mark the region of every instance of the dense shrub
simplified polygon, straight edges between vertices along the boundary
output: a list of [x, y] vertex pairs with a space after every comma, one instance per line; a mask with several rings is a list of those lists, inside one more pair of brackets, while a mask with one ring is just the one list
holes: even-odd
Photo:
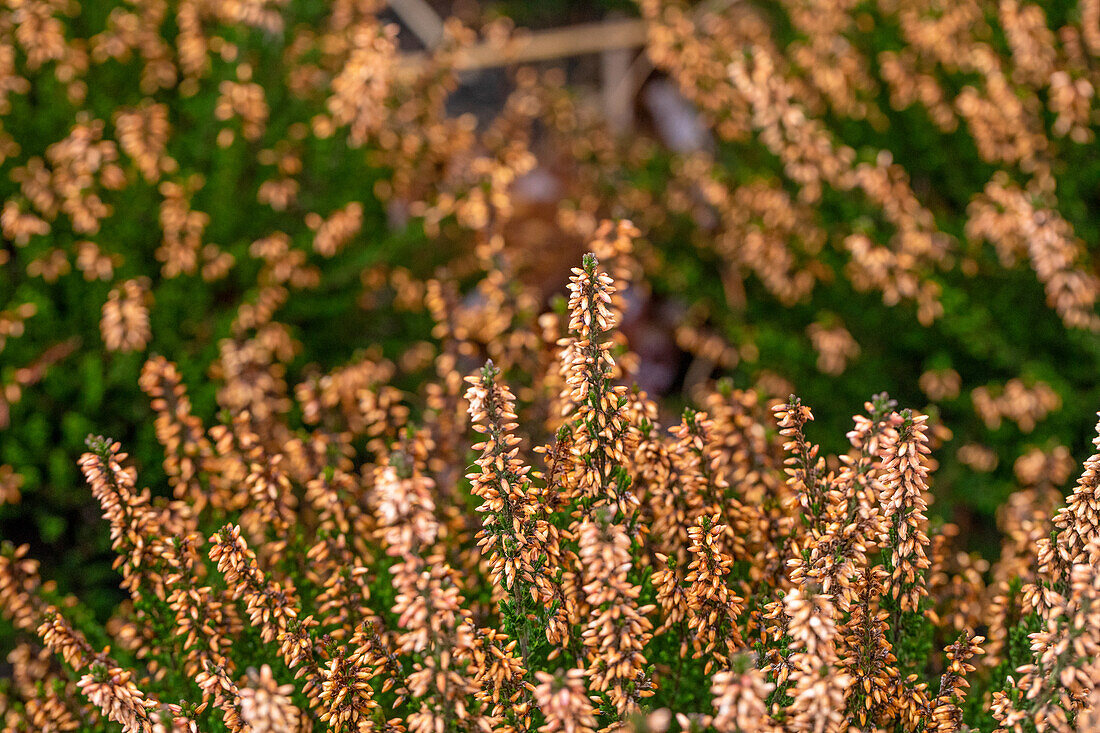
[[[398, 317], [374, 318], [358, 306], [364, 268], [388, 260], [431, 267], [446, 251], [417, 249], [402, 229], [392, 229], [373, 187], [390, 174], [385, 151], [365, 141], [389, 112], [429, 118], [443, 97], [422, 92], [432, 65], [398, 83], [387, 76], [395, 42], [370, 11], [354, 3], [169, 3], [6, 2], [0, 12], [5, 62], [0, 190], [4, 244], [0, 252], [0, 448], [0, 498], [15, 506], [3, 510], [3, 534], [49, 548], [69, 582], [95, 589], [111, 585], [109, 567], [93, 560], [107, 548], [88, 529], [89, 507], [73, 462], [88, 431], [106, 431], [128, 441], [147, 471], [155, 471], [157, 450], [147, 406], [135, 388], [142, 363], [153, 352], [172, 357], [192, 388], [199, 413], [211, 415], [218, 407], [208, 369], [248, 368], [244, 340], [256, 334], [294, 370], [308, 363], [338, 364], [369, 343], [406, 347], [411, 327]], [[356, 69], [376, 67], [375, 79], [354, 87]], [[398, 99], [414, 99], [416, 109], [402, 106]], [[277, 309], [279, 325], [268, 322]]]
[[[466, 114], [474, 81], [455, 73], [456, 59], [479, 38], [506, 55], [507, 20], [482, 21], [475, 3], [458, 6], [439, 47], [414, 54], [381, 3], [352, 0], [10, 1], [0, 6], [0, 503], [0, 534], [42, 558], [46, 577], [80, 599], [76, 621], [112, 618], [119, 598], [108, 542], [75, 466], [87, 433], [111, 435], [125, 446], [154, 503], [175, 490], [194, 507], [202, 538], [246, 509], [237, 499], [209, 508], [209, 484], [246, 478], [208, 465], [219, 436], [257, 434], [258, 457], [279, 454], [303, 430], [352, 431], [356, 466], [427, 450], [421, 471], [445, 491], [441, 521], [467, 527], [459, 380], [490, 357], [516, 389], [528, 434], [555, 446], [553, 358], [538, 342], [556, 338], [568, 270], [591, 239], [624, 283], [622, 385], [638, 382], [660, 408], [645, 419], [668, 424], [686, 403], [710, 409], [714, 378], [763, 404], [795, 391], [816, 408], [823, 453], [845, 454], [848, 416], [883, 389], [924, 416], [938, 467], [932, 521], [957, 529], [959, 552], [981, 551], [942, 577], [992, 587], [1038, 571], [989, 567], [1007, 535], [1044, 525], [1087, 437], [1098, 388], [1096, 240], [1100, 161], [1095, 154], [1098, 5], [1094, 2], [810, 2], [686, 4], [640, 0], [655, 95], [675, 88], [692, 104], [680, 135], [655, 111], [629, 136], [613, 134], [585, 95], [584, 63], [569, 77], [549, 67], [510, 72], [501, 104]], [[543, 25], [552, 17], [590, 18], [591, 8], [503, 3], [489, 9]], [[992, 655], [967, 715], [975, 721], [1013, 661]], [[315, 461], [287, 472], [297, 493], [324, 470]], [[606, 217], [632, 219], [642, 231], [596, 232]], [[470, 596], [474, 618], [487, 622], [492, 603]], [[423, 446], [402, 430], [419, 425], [435, 436]], [[174, 438], [163, 424], [169, 412], [189, 426]], [[974, 618], [953, 624], [1000, 641]], [[441, 529], [441, 543], [461, 547], [468, 537]], [[1023, 543], [1010, 552], [1023, 567], [1032, 556]], [[935, 647], [950, 643], [937, 616]], [[614, 243], [634, 238], [630, 255]]]
[[[446, 116], [452, 54], [473, 36], [455, 26], [425, 64], [403, 57], [372, 2], [181, 3], [37, 0], [3, 7], [0, 28], [11, 56], [4, 72], [2, 188], [4, 249], [0, 255], [1, 469], [3, 531], [50, 551], [71, 583], [97, 585], [107, 570], [88, 556], [96, 546], [72, 465], [84, 433], [101, 430], [126, 440], [146, 474], [155, 470], [156, 452], [145, 404], [133, 388], [143, 357], [155, 352], [173, 358], [191, 386], [198, 413], [210, 418], [218, 407], [208, 370], [228, 340], [246, 338], [255, 303], [289, 335], [287, 369], [297, 377], [309, 363], [332, 367], [373, 342], [394, 359], [413, 341], [431, 342], [425, 318], [393, 311], [383, 285], [443, 276], [465, 296], [477, 265], [467, 258], [478, 243], [507, 252], [506, 276], [544, 283], [533, 297], [549, 298], [600, 216], [630, 216], [646, 233], [641, 261], [652, 284], [628, 319], [646, 332], [652, 370], [641, 379], [656, 392], [676, 394], [718, 373], [781, 396], [794, 386], [821, 408], [832, 436], [869, 391], [887, 389], [951, 425], [937, 507], [980, 537], [1011, 486], [1017, 458], [1063, 455], [1087, 436], [1089, 411], [1056, 407], [1096, 402], [1095, 267], [1085, 245], [1100, 234], [1089, 214], [1100, 182], [1100, 163], [1094, 154], [1096, 66], [1093, 3], [954, 2], [950, 10], [890, 2], [685, 5], [641, 2], [651, 32], [647, 53], [697, 107], [712, 136], [673, 150], [645, 132], [618, 140], [551, 75], [519, 74], [502, 110], [480, 109], [483, 121]], [[578, 10], [498, 6], [539, 24], [555, 13], [576, 19]], [[533, 166], [557, 182], [534, 193], [524, 182]], [[482, 27], [484, 37], [501, 37], [499, 24]], [[284, 281], [292, 263], [306, 268]]]
[[1056, 512], [1044, 469], [1004, 507], [1002, 555], [992, 567], [958, 548], [958, 527], [931, 524], [925, 515], [933, 466], [927, 417], [877, 395], [855, 419], [846, 454], [824, 458], [807, 434], [813, 415], [795, 396], [772, 407], [779, 435], [755, 394], [719, 386], [669, 430], [658, 424], [658, 408], [645, 393], [622, 386], [636, 368], [616, 330], [632, 270], [628, 224], [595, 243], [607, 270], [590, 254], [572, 274], [567, 315], [512, 314], [510, 333], [523, 349], [503, 349], [463, 382], [456, 370], [479, 349], [449, 333], [463, 358], [445, 354], [416, 421], [385, 383], [386, 364], [363, 360], [299, 387], [295, 397], [309, 430], [288, 427], [289, 395], [274, 363], [266, 379], [235, 375], [225, 386], [248, 403], [229, 421], [208, 428], [194, 415], [174, 364], [157, 357], [143, 368], [174, 499], [152, 499], [117, 442], [91, 437], [80, 465], [103, 511], [128, 599], [103, 629], [88, 621], [78, 602], [43, 582], [25, 549], [6, 544], [0, 557], [0, 607], [19, 631], [5, 721], [10, 730], [70, 729], [284, 731], [315, 730], [663, 730], [676, 728], [751, 731], [1090, 729], [1097, 687], [1098, 599], [1097, 456], [1090, 458], [1067, 507]]
[[1091, 411], [1071, 407], [1096, 402], [1097, 220], [1092, 214], [1100, 194], [1100, 160], [1095, 147], [1097, 70], [1096, 6], [1087, 2], [821, 2], [735, 3], [720, 11], [655, 0], [638, 2], [650, 27], [649, 55], [700, 110], [716, 144], [686, 153], [638, 152], [638, 191], [624, 190], [612, 176], [607, 189], [662, 252], [655, 289], [692, 294], [689, 324], [700, 330], [680, 342], [708, 358], [713, 335], [734, 346], [718, 359], [745, 387], [762, 378], [781, 396], [792, 386], [821, 409], [833, 436], [867, 391], [885, 389], [949, 424], [953, 437], [942, 454], [940, 505], [969, 530], [981, 531], [1011, 489], [1014, 460], [1040, 449], [1050, 455], [1084, 443], [1091, 427]]

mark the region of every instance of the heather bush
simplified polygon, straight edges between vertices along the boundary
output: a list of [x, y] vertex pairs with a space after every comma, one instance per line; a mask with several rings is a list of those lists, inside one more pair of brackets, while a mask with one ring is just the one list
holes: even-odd
[[[843, 451], [844, 419], [869, 393], [885, 389], [950, 425], [937, 507], [981, 538], [1016, 480], [1015, 462], [1067, 455], [1089, 435], [1086, 412], [1058, 406], [1096, 401], [1095, 268], [1088, 246], [1100, 233], [1089, 213], [1100, 176], [1095, 149], [1095, 3], [962, 2], [943, 9], [934, 3], [638, 3], [650, 31], [646, 54], [701, 114], [694, 134], [669, 137], [659, 121], [617, 138], [555, 70], [518, 71], [502, 108], [481, 110], [482, 120], [446, 114], [458, 82], [453, 59], [476, 39], [506, 37], [508, 23], [484, 21], [472, 4], [447, 26], [443, 43], [425, 57], [403, 56], [381, 3], [309, 2], [184, 3], [33, 0], [0, 8], [5, 54], [0, 172], [5, 245], [0, 255], [0, 482], [4, 533], [48, 551], [70, 583], [95, 589], [108, 576], [73, 466], [85, 433], [101, 430], [124, 440], [148, 477], [157, 478], [157, 453], [147, 407], [134, 388], [143, 359], [156, 352], [172, 359], [190, 382], [197, 412], [210, 420], [220, 406], [207, 373], [227, 344], [269, 318], [289, 336], [281, 352], [290, 375], [335, 366], [372, 343], [396, 360], [415, 342], [438, 349], [427, 319], [388, 297], [405, 281], [449, 280], [467, 298], [480, 247], [506, 253], [508, 275], [532, 285], [535, 302], [551, 298], [600, 217], [630, 217], [646, 232], [638, 259], [650, 278], [627, 327], [648, 331], [646, 387], [675, 399], [716, 374], [779, 397], [795, 388], [820, 408], [827, 448]], [[563, 5], [501, 4], [488, 10], [536, 23], [593, 17]], [[554, 184], [535, 193], [526, 182], [548, 176]]]
[[[451, 351], [436, 358], [438, 375], [415, 400], [386, 384], [392, 364], [358, 360], [289, 391], [273, 359], [263, 377], [236, 375], [225, 383], [242, 408], [209, 428], [194, 414], [175, 365], [159, 356], [142, 367], [173, 498], [153, 498], [117, 441], [91, 436], [79, 466], [101, 508], [127, 598], [104, 627], [93, 623], [78, 601], [42, 579], [26, 548], [5, 544], [0, 559], [0, 608], [18, 632], [3, 719], [7, 730], [241, 731], [362, 730], [528, 730], [913, 731], [1089, 729], [1098, 684], [1096, 598], [1099, 593], [1096, 456], [1089, 459], [1067, 506], [1054, 512], [1050, 486], [1023, 486], [1001, 515], [1004, 545], [993, 566], [959, 548], [958, 527], [930, 522], [926, 514], [935, 464], [929, 418], [878, 394], [854, 420], [845, 454], [824, 456], [812, 441], [812, 411], [794, 396], [767, 407], [756, 394], [716, 384], [669, 429], [646, 393], [624, 386], [639, 366], [617, 328], [634, 271], [630, 224], [604, 225], [581, 267], [572, 270], [566, 314], [505, 311], [517, 349], [495, 341], [494, 358], [471, 369], [488, 347], [448, 332]], [[502, 282], [491, 273], [481, 282], [487, 293]], [[287, 423], [294, 401], [305, 426]]]
[[[464, 115], [476, 80], [456, 72], [471, 45], [507, 56], [510, 21], [589, 20], [597, 10], [561, 3], [456, 4], [439, 44], [423, 54], [382, 3], [356, 0], [9, 1], [0, 11], [0, 535], [10, 541], [12, 625], [0, 624], [11, 694], [33, 730], [67, 705], [77, 730], [130, 709], [116, 694], [195, 703], [203, 731], [240, 717], [281, 731], [363, 695], [362, 719], [418, 713], [523, 724], [527, 710], [569, 709], [531, 722], [551, 729], [631, 723], [634, 708], [715, 715], [716, 727], [839, 725], [948, 729], [959, 715], [977, 729], [1085, 714], [1089, 669], [1064, 655], [1091, 648], [1068, 619], [1088, 619], [1090, 538], [1087, 499], [1052, 520], [1099, 405], [1094, 207], [1100, 176], [1095, 144], [1099, 4], [1093, 2], [636, 2], [648, 32], [637, 129], [617, 135], [591, 100], [590, 62], [509, 69], [499, 105]], [[617, 288], [605, 310], [560, 296], [587, 246]], [[427, 571], [453, 608], [412, 642], [411, 578]], [[183, 603], [211, 609], [212, 646], [174, 639]], [[52, 691], [34, 682], [58, 670], [36, 639], [44, 622], [67, 662]], [[833, 645], [789, 632], [794, 617], [822, 621]], [[414, 507], [388, 507], [377, 488], [400, 484]], [[650, 98], [682, 105], [678, 135]], [[282, 611], [305, 658], [282, 650]], [[340, 588], [326, 590], [327, 568], [339, 568]], [[857, 701], [840, 681], [866, 680]], [[631, 640], [604, 638], [609, 620]], [[595, 659], [618, 642], [616, 662]]]
[[1064, 453], [1088, 439], [1090, 414], [1058, 407], [1096, 401], [1096, 219], [1091, 209], [1100, 180], [1096, 143], [1096, 5], [1089, 2], [790, 2], [707, 5], [645, 0], [638, 3], [649, 25], [649, 55], [701, 112], [712, 143], [672, 153], [638, 145], [639, 192], [613, 187], [627, 215], [655, 242], [678, 242], [679, 249], [663, 248], [655, 289], [693, 293], [679, 342], [701, 359], [734, 371], [741, 386], [764, 382], [780, 397], [792, 388], [817, 405], [828, 427], [827, 446], [840, 451], [845, 418], [869, 390], [883, 389], [941, 419], [954, 435], [941, 453], [940, 507], [970, 531], [982, 532], [1013, 486], [1015, 460], [1036, 451]]
[[[374, 186], [391, 172], [379, 145], [366, 139], [387, 113], [428, 83], [413, 74], [398, 85], [383, 73], [362, 88], [353, 86], [354, 70], [393, 57], [393, 41], [368, 7], [357, 3], [170, 3], [56, 2], [5, 3], [0, 13], [4, 53], [2, 116], [0, 294], [0, 496], [3, 534], [47, 551], [69, 583], [87, 589], [97, 610], [113, 606], [109, 565], [101, 562], [106, 548], [88, 528], [89, 508], [71, 457], [81, 452], [84, 434], [102, 430], [127, 441], [150, 477], [157, 478], [157, 445], [146, 401], [135, 391], [141, 366], [151, 353], [169, 356], [194, 387], [190, 393], [200, 414], [213, 415], [219, 405], [207, 369], [248, 368], [239, 342], [258, 332], [291, 370], [312, 363], [336, 365], [367, 344], [408, 346], [409, 319], [393, 313], [383, 321], [356, 305], [365, 288], [359, 274], [382, 261], [433, 264], [446, 258], [444, 247], [425, 251], [403, 227], [391, 227]], [[441, 97], [413, 94], [425, 128]]]

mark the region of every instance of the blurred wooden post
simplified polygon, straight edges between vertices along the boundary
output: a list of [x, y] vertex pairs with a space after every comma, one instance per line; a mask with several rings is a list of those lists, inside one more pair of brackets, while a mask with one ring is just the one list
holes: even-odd
[[[646, 22], [640, 19], [625, 18], [570, 26], [534, 32], [519, 32], [505, 44], [482, 42], [456, 51], [452, 68], [457, 72], [509, 65], [539, 62], [586, 54], [602, 53], [613, 49], [633, 49], [643, 47], [646, 41]], [[407, 71], [415, 71], [426, 59], [425, 53], [411, 53], [401, 55], [401, 65]]]
[[[631, 61], [634, 70], [617, 75], [625, 83], [614, 85], [624, 87], [623, 92], [614, 92], [616, 99], [628, 89], [636, 91], [653, 67], [644, 53], [635, 57], [631, 50], [645, 47], [647, 40], [647, 23], [639, 18], [613, 18], [600, 21], [531, 32], [520, 31], [504, 45], [484, 41], [456, 51], [452, 68], [456, 71], [461, 71], [553, 60], [586, 54], [622, 51]], [[429, 48], [434, 47], [442, 33], [443, 25], [439, 17], [425, 0], [390, 0], [391, 8]], [[719, 12], [740, 0], [705, 0], [692, 11], [692, 18], [700, 18], [707, 12]], [[406, 73], [414, 73], [427, 59], [426, 53], [401, 53], [399, 68]], [[622, 61], [606, 61], [618, 70]]]
[[625, 134], [633, 128], [633, 116], [634, 86], [629, 77], [634, 71], [633, 59], [636, 52], [631, 48], [612, 48], [601, 53], [602, 94], [604, 111], [609, 128], [616, 134]]
[[444, 31], [444, 22], [426, 0], [389, 0], [390, 7], [399, 18], [422, 43], [428, 49], [434, 49], [442, 39]]

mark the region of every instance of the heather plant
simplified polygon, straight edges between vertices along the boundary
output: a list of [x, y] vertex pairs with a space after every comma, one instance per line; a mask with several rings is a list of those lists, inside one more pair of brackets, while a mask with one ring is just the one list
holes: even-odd
[[648, 394], [630, 385], [641, 363], [619, 329], [625, 289], [637, 287], [632, 224], [604, 224], [570, 281], [566, 311], [524, 311], [501, 285], [499, 271], [486, 271], [478, 286], [496, 297], [516, 348], [447, 326], [470, 318], [476, 301], [434, 311], [447, 348], [434, 359], [438, 376], [411, 393], [390, 385], [395, 367], [382, 359], [359, 359], [290, 388], [271, 350], [265, 367], [225, 375], [221, 398], [240, 407], [209, 426], [193, 412], [177, 367], [161, 356], [145, 362], [140, 385], [150, 396], [171, 496], [153, 496], [116, 440], [90, 436], [79, 468], [101, 509], [125, 599], [104, 626], [42, 574], [25, 546], [4, 545], [0, 558], [0, 611], [16, 633], [3, 693], [5, 730], [242, 731], [672, 730], [775, 731], [1086, 730], [1095, 713], [1097, 680], [1097, 461], [1091, 457], [1064, 508], [1046, 494], [1058, 461], [1042, 464], [1002, 514], [1003, 552], [992, 566], [959, 546], [959, 528], [927, 518], [936, 478], [931, 419], [878, 394], [854, 420], [845, 453], [826, 456], [813, 441], [814, 413], [796, 397], [766, 402], [758, 393], [713, 383], [670, 429]]
[[[88, 431], [106, 431], [127, 443], [148, 477], [160, 477], [152, 415], [135, 387], [146, 358], [164, 354], [193, 385], [187, 397], [201, 416], [231, 406], [209, 381], [252, 370], [259, 352], [273, 352], [284, 370], [301, 377], [309, 365], [334, 366], [368, 343], [392, 353], [403, 353], [422, 319], [387, 300], [388, 262], [426, 273], [466, 249], [458, 236], [451, 247], [422, 248], [423, 223], [455, 214], [453, 201], [487, 175], [483, 161], [463, 175], [479, 141], [470, 118], [447, 118], [443, 103], [455, 80], [445, 60], [467, 32], [455, 26], [426, 59], [399, 67], [395, 27], [378, 18], [383, 4], [355, 2], [62, 2], [33, 0], [0, 6], [3, 53], [0, 150], [0, 231], [0, 497], [3, 534], [46, 551], [74, 583], [89, 586], [88, 600], [101, 612], [117, 599], [96, 592], [109, 578], [104, 545], [86, 528], [87, 503], [70, 489], [78, 477], [72, 460]], [[445, 191], [453, 205], [423, 213]]]
[[[382, 239], [387, 233], [384, 211], [369, 192], [377, 176], [346, 131], [353, 125], [324, 66], [341, 66], [355, 48], [333, 49], [326, 61], [314, 55], [335, 24], [349, 40], [357, 33], [384, 53], [388, 40], [369, 14], [339, 2], [330, 8], [265, 2], [223, 7], [189, 3], [7, 2], [0, 11], [4, 53], [3, 146], [0, 179], [4, 246], [0, 251], [0, 433], [0, 463], [15, 467], [3, 480], [5, 502], [14, 506], [22, 493], [27, 509], [4, 512], [4, 534], [50, 547], [73, 578], [94, 581], [97, 567], [88, 556], [102, 546], [81, 529], [82, 502], [66, 489], [78, 477], [68, 456], [78, 454], [84, 433], [107, 429], [149, 459], [156, 443], [146, 410], [131, 397], [143, 362], [152, 353], [170, 354], [184, 374], [197, 382], [212, 363], [295, 294], [296, 307], [283, 311], [282, 359], [289, 362], [303, 348], [323, 353], [345, 333], [335, 327], [320, 333], [310, 327], [319, 308], [351, 326], [358, 285], [353, 275], [319, 281], [320, 263], [331, 272], [360, 268], [383, 255], [378, 248], [347, 247], [365, 234]], [[340, 121], [329, 131], [307, 126], [328, 101]], [[202, 412], [213, 412], [215, 393], [199, 383], [190, 394]], [[339, 192], [313, 183], [326, 178], [346, 181]], [[380, 105], [389, 87], [375, 89]], [[306, 80], [310, 68], [326, 78]], [[386, 244], [399, 253], [398, 237]]]
[[[67, 594], [29, 577], [42, 599], [13, 614], [23, 641], [49, 618], [59, 639], [81, 632], [56, 695], [79, 708], [74, 662], [102, 664], [94, 699], [110, 702], [112, 680], [163, 701], [206, 700], [204, 727], [233, 713], [279, 729], [299, 715], [350, 727], [376, 709], [447, 717], [457, 701], [489, 694], [470, 711], [512, 720], [539, 708], [549, 729], [629, 719], [636, 708], [713, 714], [717, 726], [807, 725], [855, 680], [839, 724], [929, 726], [937, 708], [984, 730], [992, 716], [1072, 717], [1083, 693], [1054, 703], [1052, 670], [1078, 669], [1064, 656], [1065, 619], [1088, 612], [1088, 587], [1072, 580], [1089, 543], [1041, 546], [1090, 425], [1078, 406], [1097, 402], [1095, 220], [1097, 3], [961, 2], [638, 2], [656, 85], [672, 83], [693, 107], [697, 145], [680, 148], [655, 118], [619, 137], [557, 68], [510, 71], [501, 107], [455, 116], [461, 54], [479, 41], [507, 58], [510, 25], [458, 3], [438, 45], [417, 54], [381, 2], [300, 0], [80, 2], [13, 0], [0, 6], [0, 529], [29, 573], [32, 553]], [[106, 533], [92, 520], [110, 493], [81, 491], [77, 459], [87, 433], [112, 435], [90, 454], [141, 476]], [[52, 663], [42, 648], [18, 646], [12, 679], [38, 727], [53, 714], [31, 691]], [[217, 632], [189, 666], [156, 638]], [[301, 607], [267, 633], [271, 592]], [[506, 4], [503, 11], [543, 25], [553, 5]], [[206, 550], [226, 522], [241, 528], [242, 548], [230, 532], [215, 563]], [[848, 415], [884, 388], [910, 411], [875, 396], [852, 430]], [[440, 625], [400, 639], [404, 622], [421, 615]], [[303, 657], [266, 654], [288, 632]], [[416, 601], [425, 571], [438, 602]], [[809, 619], [817, 636], [788, 631], [793, 618]], [[1030, 634], [1042, 631], [1045, 658], [1032, 659]], [[630, 218], [641, 228], [600, 226], [605, 217]], [[470, 673], [483, 653], [504, 665]], [[382, 664], [395, 682], [363, 681]], [[779, 398], [778, 423], [760, 413]], [[485, 673], [507, 680], [485, 693]]]
[[1058, 410], [1061, 403], [1095, 395], [1092, 377], [1096, 322], [1096, 222], [1087, 203], [1097, 187], [1096, 94], [1095, 4], [1006, 2], [862, 2], [690, 3], [642, 0], [637, 4], [648, 24], [650, 59], [699, 110], [710, 139], [671, 151], [636, 141], [631, 154], [644, 174], [609, 177], [621, 208], [655, 242], [677, 242], [678, 249], [661, 247], [655, 289], [693, 293], [687, 317], [676, 324], [678, 342], [699, 364], [737, 370], [739, 385], [761, 384], [780, 397], [792, 388], [834, 414], [822, 416], [835, 436], [844, 430], [838, 402], [857, 405], [871, 383], [944, 420], [953, 437], [938, 454], [945, 484], [940, 506], [950, 503], [956, 520], [980, 530], [1008, 495], [1015, 457], [1084, 441], [1091, 426]]

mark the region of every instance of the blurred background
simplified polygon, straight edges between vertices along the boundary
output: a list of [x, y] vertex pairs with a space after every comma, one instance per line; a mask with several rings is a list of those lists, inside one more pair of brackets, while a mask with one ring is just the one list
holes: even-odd
[[495, 261], [533, 293], [539, 307], [555, 305], [600, 218], [630, 218], [642, 233], [635, 253], [646, 278], [629, 294], [623, 330], [640, 359], [639, 382], [675, 415], [701, 384], [722, 378], [782, 400], [795, 391], [816, 414], [809, 436], [830, 452], [843, 452], [852, 417], [877, 392], [932, 415], [936, 441], [933, 515], [957, 523], [978, 552], [995, 547], [997, 508], [1018, 484], [1065, 487], [1089, 452], [1100, 396], [1096, 266], [1100, 185], [1095, 89], [1100, 82], [1100, 4], [1088, 0], [1033, 3], [1016, 0], [878, 0], [490, 2], [268, 0], [198, 1], [24, 0], [0, 8], [0, 538], [31, 545], [46, 574], [104, 615], [120, 597], [104, 526], [75, 465], [89, 433], [120, 439], [153, 494], [169, 494], [140, 367], [155, 353], [177, 362], [198, 415], [209, 421], [229, 404], [219, 390], [226, 377], [248, 371], [259, 342], [291, 386], [367, 353], [390, 359], [412, 406], [439, 343], [425, 298], [432, 281], [450, 283], [457, 299], [475, 300], [478, 267]]

